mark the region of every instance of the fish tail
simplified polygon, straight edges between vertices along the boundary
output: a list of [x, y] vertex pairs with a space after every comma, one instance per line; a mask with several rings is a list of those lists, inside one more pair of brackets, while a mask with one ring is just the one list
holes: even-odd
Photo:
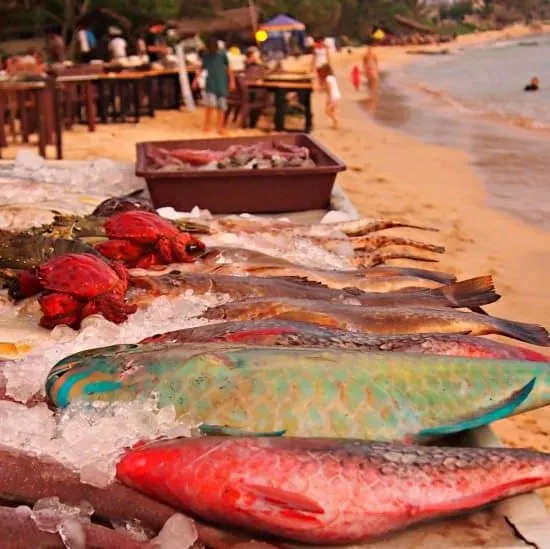
[[496, 293], [492, 277], [491, 275], [487, 275], [470, 279], [447, 285], [431, 290], [433, 295], [442, 297], [450, 307], [465, 308], [477, 307], [495, 302], [499, 300], [501, 296]]
[[468, 430], [487, 425], [495, 421], [505, 418], [511, 414], [522, 404], [526, 401], [535, 386], [536, 378], [532, 378], [525, 386], [511, 394], [508, 398], [492, 407], [473, 417], [467, 418], [450, 425], [444, 425], [433, 428], [424, 429], [420, 431], [419, 437], [436, 437]]
[[514, 321], [493, 317], [484, 317], [490, 319], [493, 326], [498, 334], [510, 337], [517, 340], [546, 347], [550, 347], [550, 336], [547, 330], [543, 327], [539, 325]]

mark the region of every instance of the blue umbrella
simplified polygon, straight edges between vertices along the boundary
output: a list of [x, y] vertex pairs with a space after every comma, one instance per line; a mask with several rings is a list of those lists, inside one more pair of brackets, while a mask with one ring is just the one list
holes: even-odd
[[259, 28], [268, 32], [296, 31], [301, 31], [305, 30], [305, 25], [289, 16], [282, 14], [276, 16], [267, 22], [259, 26]]

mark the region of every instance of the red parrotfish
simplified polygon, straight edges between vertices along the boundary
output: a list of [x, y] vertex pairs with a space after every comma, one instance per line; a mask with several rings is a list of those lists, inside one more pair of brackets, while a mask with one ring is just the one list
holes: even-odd
[[206, 325], [159, 334], [142, 340], [141, 343], [170, 343], [179, 344], [223, 342], [267, 346], [312, 347], [351, 349], [366, 351], [407, 352], [425, 354], [518, 360], [526, 360], [538, 362], [550, 362], [550, 357], [529, 349], [502, 343], [480, 337], [463, 334], [410, 334], [383, 336], [355, 332], [308, 323], [279, 320], [260, 320], [258, 321], [234, 321]]
[[460, 448], [426, 447], [337, 439], [244, 437], [201, 437], [158, 442], [136, 447], [123, 457], [116, 468], [119, 480], [152, 497], [200, 517], [219, 523], [258, 531], [290, 540], [315, 544], [342, 544], [366, 541], [424, 521], [471, 510], [510, 496], [550, 485], [550, 455], [533, 451], [498, 448]]

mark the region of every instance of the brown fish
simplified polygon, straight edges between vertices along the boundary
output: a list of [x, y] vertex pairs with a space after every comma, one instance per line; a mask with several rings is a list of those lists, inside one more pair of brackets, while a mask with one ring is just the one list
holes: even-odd
[[253, 250], [227, 247], [211, 247], [199, 257], [201, 264], [213, 267], [229, 264], [250, 264], [251, 268], [257, 269], [271, 267], [283, 268], [284, 267], [310, 271], [323, 274], [330, 273], [338, 273], [365, 276], [385, 276], [389, 274], [393, 275], [412, 276], [438, 282], [442, 284], [456, 281], [456, 277], [452, 274], [416, 268], [393, 266], [378, 266], [374, 268], [367, 268], [343, 270], [321, 269], [311, 269], [306, 266], [296, 264], [284, 259]]
[[238, 276], [291, 276], [304, 278], [312, 282], [318, 282], [335, 289], [354, 287], [364, 291], [375, 292], [391, 291], [414, 287], [419, 288], [432, 288], [456, 280], [445, 273], [432, 273], [428, 276], [417, 269], [412, 270], [395, 268], [391, 271], [386, 271], [378, 268], [343, 271], [324, 269], [316, 269], [291, 263], [285, 260], [246, 250], [241, 250], [229, 248], [216, 248], [210, 250], [191, 266], [179, 267], [186, 272], [206, 272]]
[[280, 297], [337, 302], [349, 302], [366, 306], [380, 306], [399, 307], [417, 306], [440, 307], [473, 307], [485, 305], [497, 301], [500, 297], [495, 291], [491, 276], [480, 277], [431, 289], [418, 290], [407, 292], [364, 292], [354, 288], [332, 289], [318, 283], [291, 277], [239, 277], [211, 274], [189, 273], [175, 271], [166, 275], [158, 276], [136, 276], [131, 279], [133, 288], [141, 288], [146, 290], [146, 295], [136, 295], [136, 291], [132, 290], [131, 302], [139, 304], [148, 303], [156, 295], [179, 295], [188, 289], [197, 294], [215, 293], [220, 294], [228, 294], [234, 299], [271, 297], [275, 298]]
[[334, 223], [314, 224], [300, 224], [272, 219], [249, 219], [234, 215], [229, 215], [212, 221], [204, 220], [183, 219], [175, 222], [185, 231], [190, 232], [195, 231], [213, 234], [221, 232], [242, 233], [257, 233], [274, 231], [307, 236], [326, 236], [338, 231], [349, 237], [356, 237], [391, 228], [411, 228], [426, 231], [439, 232], [439, 229], [421, 225], [412, 224], [395, 220], [363, 218], [358, 220]]
[[353, 305], [310, 300], [300, 300], [284, 298], [261, 298], [233, 302], [208, 309], [203, 316], [208, 319], [239, 320], [277, 319], [310, 322], [322, 325], [373, 334], [388, 335], [419, 333], [447, 333], [468, 332], [473, 335], [498, 334], [529, 343], [544, 346], [550, 346], [550, 338], [546, 329], [541, 326], [507, 320], [471, 312], [421, 307], [368, 307]]

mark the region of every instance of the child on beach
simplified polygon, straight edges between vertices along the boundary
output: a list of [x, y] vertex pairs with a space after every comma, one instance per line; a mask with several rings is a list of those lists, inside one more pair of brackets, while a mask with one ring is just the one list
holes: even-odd
[[[218, 133], [221, 135], [225, 134], [224, 122], [228, 92], [233, 90], [235, 86], [234, 76], [229, 65], [229, 61], [225, 51], [220, 51], [218, 41], [215, 37], [210, 37], [207, 43], [206, 51], [202, 57], [202, 67], [207, 73], [205, 87], [204, 101], [205, 107], [205, 114], [203, 131], [208, 133], [211, 129], [212, 117], [215, 109], [217, 112], [217, 120], [216, 124]], [[196, 78], [193, 86], [198, 86], [199, 82]]]
[[361, 79], [361, 73], [358, 65], [354, 65], [351, 72], [351, 78], [352, 84], [355, 90], [355, 91], [359, 91], [360, 87]]
[[331, 119], [333, 123], [332, 128], [337, 130], [339, 126], [338, 111], [338, 107], [341, 96], [338, 84], [331, 67], [327, 63], [318, 70], [325, 82], [325, 90], [327, 94], [326, 113]]

